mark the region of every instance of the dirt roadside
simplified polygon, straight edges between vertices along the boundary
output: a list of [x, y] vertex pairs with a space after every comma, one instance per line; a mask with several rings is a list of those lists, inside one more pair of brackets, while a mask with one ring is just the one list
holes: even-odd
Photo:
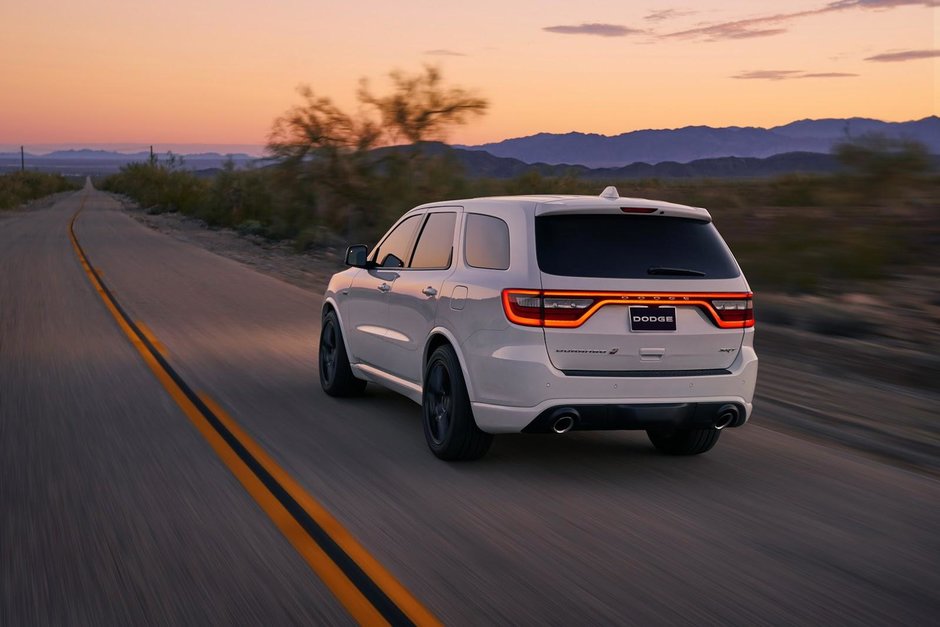
[[49, 208], [61, 199], [75, 193], [77, 190], [61, 192], [29, 201], [15, 207], [5, 208], [0, 208], [0, 218], [9, 218], [23, 212]]
[[[759, 328], [756, 345], [762, 362], [752, 423], [853, 449], [922, 472], [940, 476], [940, 358], [933, 349], [933, 342], [922, 343], [900, 342], [890, 337], [863, 340], [822, 334], [792, 326], [760, 322], [760, 309], [758, 305]], [[126, 200], [121, 201], [129, 215], [152, 229], [242, 263], [254, 269], [313, 292], [322, 293], [330, 275], [341, 267], [342, 250], [329, 248], [297, 254], [289, 243], [272, 242], [257, 236], [242, 236], [230, 229], [208, 229], [202, 221], [177, 214], [150, 215]], [[855, 302], [847, 302], [843, 313], [849, 318], [858, 315]], [[770, 295], [769, 300], [780, 303], [781, 295]]]

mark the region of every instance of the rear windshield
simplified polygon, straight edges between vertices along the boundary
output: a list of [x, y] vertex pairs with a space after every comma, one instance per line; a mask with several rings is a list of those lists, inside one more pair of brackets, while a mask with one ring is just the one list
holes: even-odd
[[740, 271], [712, 223], [693, 219], [673, 217], [598, 214], [588, 215], [563, 215], [536, 216], [537, 261], [542, 272], [562, 276], [609, 278], [719, 279], [739, 277]]

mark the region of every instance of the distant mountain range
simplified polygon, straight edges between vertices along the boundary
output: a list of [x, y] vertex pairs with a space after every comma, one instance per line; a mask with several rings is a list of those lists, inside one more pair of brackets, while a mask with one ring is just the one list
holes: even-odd
[[724, 157], [696, 160], [688, 163], [664, 162], [653, 164], [638, 162], [619, 167], [607, 168], [591, 168], [581, 165], [536, 163], [532, 164], [511, 158], [497, 157], [483, 151], [453, 148], [443, 144], [426, 144], [423, 149], [428, 154], [447, 155], [461, 166], [467, 176], [475, 178], [512, 178], [533, 171], [544, 177], [574, 176], [578, 178], [608, 180], [647, 178], [738, 178], [767, 177], [795, 173], [820, 174], [836, 172], [842, 167], [832, 154], [801, 152], [786, 153], [765, 158], [742, 157]]
[[[114, 173], [128, 163], [148, 161], [150, 155], [148, 151], [128, 153], [107, 150], [87, 149], [74, 149], [72, 150], [59, 150], [43, 154], [24, 153], [25, 162], [28, 169], [81, 175]], [[242, 153], [227, 155], [210, 152], [183, 155], [185, 168], [197, 170], [220, 168], [229, 157], [238, 165], [254, 162], [259, 158]], [[20, 168], [20, 152], [0, 152], [0, 172], [8, 172]], [[166, 161], [167, 153], [155, 153], [155, 158], [162, 162]]]
[[465, 149], [483, 151], [498, 157], [514, 158], [526, 163], [571, 164], [595, 168], [618, 167], [638, 162], [653, 164], [664, 162], [688, 163], [696, 160], [724, 157], [746, 157], [763, 158], [784, 153], [799, 152], [830, 153], [835, 144], [846, 139], [870, 133], [878, 133], [893, 137], [915, 139], [925, 144], [931, 153], [940, 153], [940, 117], [931, 116], [920, 120], [895, 123], [863, 118], [803, 120], [772, 128], [691, 126], [675, 129], [633, 131], [614, 136], [579, 133], [556, 134], [544, 133], [474, 146], [456, 146]]
[[[917, 121], [893, 123], [863, 118], [804, 120], [768, 129], [747, 127], [714, 128], [701, 126], [667, 130], [643, 130], [612, 136], [579, 133], [557, 134], [545, 133], [478, 146], [452, 146], [430, 141], [421, 145], [421, 150], [431, 155], [446, 155], [457, 162], [469, 177], [511, 178], [532, 171], [547, 177], [570, 175], [598, 179], [701, 177], [758, 177], [794, 173], [829, 173], [839, 170], [839, 164], [831, 154], [832, 146], [847, 138], [872, 133], [915, 139], [925, 144], [933, 155], [940, 154], [940, 117], [932, 116]], [[147, 161], [150, 152], [125, 153], [94, 148], [25, 155], [28, 169], [79, 175], [103, 175], [115, 172], [127, 163]], [[184, 167], [210, 177], [230, 158], [239, 166], [253, 164], [262, 167], [272, 162], [243, 153], [224, 155], [214, 152], [184, 154]], [[0, 173], [20, 169], [20, 153], [0, 152]], [[377, 156], [387, 151], [411, 150], [405, 146], [377, 149]], [[167, 160], [164, 152], [155, 156], [161, 161]], [[939, 157], [934, 157], [934, 168], [940, 167]]]

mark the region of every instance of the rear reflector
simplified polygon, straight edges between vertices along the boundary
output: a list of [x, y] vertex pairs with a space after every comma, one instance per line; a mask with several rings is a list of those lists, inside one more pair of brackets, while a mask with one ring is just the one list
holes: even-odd
[[583, 310], [590, 306], [594, 302], [593, 299], [545, 298], [543, 302], [544, 309], [577, 310]]
[[607, 305], [630, 305], [695, 307], [703, 311], [715, 325], [721, 328], [744, 328], [754, 326], [752, 293], [641, 293], [552, 291], [517, 289], [507, 289], [502, 291], [502, 299], [505, 315], [510, 322], [524, 326], [563, 328], [574, 328], [582, 325], [600, 308]]

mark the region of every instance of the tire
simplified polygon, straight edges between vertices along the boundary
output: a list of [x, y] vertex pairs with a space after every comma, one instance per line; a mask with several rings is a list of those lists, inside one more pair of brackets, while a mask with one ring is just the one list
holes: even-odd
[[422, 413], [423, 429], [428, 446], [434, 455], [443, 460], [452, 461], [479, 459], [486, 453], [491, 444], [493, 436], [480, 430], [475, 423], [462, 371], [455, 353], [449, 345], [443, 345], [433, 352], [425, 368]]
[[337, 316], [333, 310], [329, 310], [324, 316], [320, 335], [318, 360], [319, 366], [319, 376], [322, 389], [330, 396], [339, 397], [355, 396], [362, 393], [366, 386], [367, 382], [355, 377], [350, 367], [345, 345]]
[[690, 429], [667, 431], [647, 431], [648, 436], [653, 445], [661, 452], [671, 455], [696, 455], [709, 451], [718, 441], [721, 431], [714, 428]]

